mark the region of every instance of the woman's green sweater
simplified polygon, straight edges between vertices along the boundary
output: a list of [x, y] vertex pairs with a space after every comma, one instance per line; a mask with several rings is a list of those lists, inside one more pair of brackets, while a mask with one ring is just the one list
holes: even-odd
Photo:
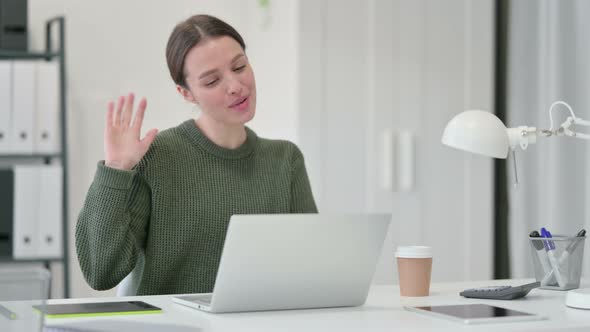
[[138, 295], [212, 292], [230, 217], [235, 214], [317, 213], [301, 151], [293, 144], [287, 141], [263, 139], [247, 128], [247, 140], [239, 148], [231, 150], [217, 146], [198, 129], [193, 120], [189, 120], [176, 127], [162, 131], [139, 164], [131, 171], [112, 169], [100, 162], [79, 217], [75, 233], [77, 253], [82, 271], [89, 285], [98, 290], [112, 289], [133, 270], [132, 284]]

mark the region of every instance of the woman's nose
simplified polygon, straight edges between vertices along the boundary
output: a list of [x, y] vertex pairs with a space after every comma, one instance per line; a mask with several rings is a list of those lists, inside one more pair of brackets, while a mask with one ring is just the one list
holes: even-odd
[[231, 78], [233, 79], [230, 79], [227, 85], [227, 93], [231, 95], [238, 95], [241, 93], [243, 86], [241, 82], [235, 78]]

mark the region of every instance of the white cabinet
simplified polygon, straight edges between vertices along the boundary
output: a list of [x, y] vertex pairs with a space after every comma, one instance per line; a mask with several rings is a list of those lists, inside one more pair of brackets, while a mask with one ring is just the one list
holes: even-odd
[[452, 116], [465, 109], [475, 108], [493, 110], [493, 27], [494, 9], [492, 0], [471, 1], [401, 0], [390, 1], [370, 0], [316, 1], [304, 0], [300, 2], [298, 42], [299, 94], [298, 142], [304, 152], [316, 199], [322, 212], [393, 212], [393, 221], [376, 277], [376, 282], [397, 282], [393, 251], [398, 244], [420, 244], [433, 246], [435, 254], [433, 276], [435, 281], [486, 279], [492, 278], [493, 169], [492, 160], [456, 151], [442, 145], [440, 139], [445, 125]]

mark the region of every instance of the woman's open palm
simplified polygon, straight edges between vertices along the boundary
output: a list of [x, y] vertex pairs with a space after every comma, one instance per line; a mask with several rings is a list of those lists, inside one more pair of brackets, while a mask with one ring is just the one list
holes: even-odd
[[152, 129], [147, 133], [143, 139], [140, 139], [141, 128], [147, 104], [146, 98], [142, 98], [137, 107], [134, 119], [133, 117], [134, 95], [130, 93], [127, 97], [123, 96], [119, 97], [116, 108], [113, 101], [109, 102], [106, 118], [106, 125], [104, 135], [105, 163], [106, 166], [124, 170], [131, 170], [141, 159], [146, 153], [157, 134], [158, 129]]

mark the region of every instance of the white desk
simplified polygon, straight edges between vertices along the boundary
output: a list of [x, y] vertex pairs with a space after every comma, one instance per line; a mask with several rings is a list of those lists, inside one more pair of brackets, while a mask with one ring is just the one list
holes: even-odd
[[[458, 296], [458, 292], [466, 288], [503, 284], [520, 285], [534, 280], [501, 280], [478, 282], [446, 283], [436, 283], [432, 285], [431, 296], [420, 298], [400, 298], [398, 287], [391, 285], [373, 285], [365, 305], [360, 307], [222, 314], [209, 314], [173, 303], [170, 296], [149, 296], [139, 297], [52, 300], [48, 303], [66, 303], [132, 300], [141, 300], [163, 308], [163, 313], [159, 314], [82, 318], [47, 319], [46, 325], [54, 325], [95, 329], [107, 326], [114, 331], [200, 331], [387, 331], [503, 331], [590, 331], [590, 310], [582, 310], [569, 308], [564, 305], [565, 292], [534, 289], [526, 298], [509, 301], [500, 301], [469, 299]], [[549, 319], [537, 321], [479, 325], [465, 325], [461, 323], [426, 316], [404, 310], [403, 305], [440, 305], [462, 303], [486, 303], [523, 311], [540, 314]], [[0, 316], [0, 331], [24, 331], [17, 326], [18, 321], [9, 321]], [[3, 302], [5, 306], [13, 308], [16, 312], [29, 310], [30, 302], [19, 302], [13, 303]], [[147, 329], [146, 323], [159, 324], [153, 329]], [[171, 324], [182, 325], [186, 327], [175, 329]]]

